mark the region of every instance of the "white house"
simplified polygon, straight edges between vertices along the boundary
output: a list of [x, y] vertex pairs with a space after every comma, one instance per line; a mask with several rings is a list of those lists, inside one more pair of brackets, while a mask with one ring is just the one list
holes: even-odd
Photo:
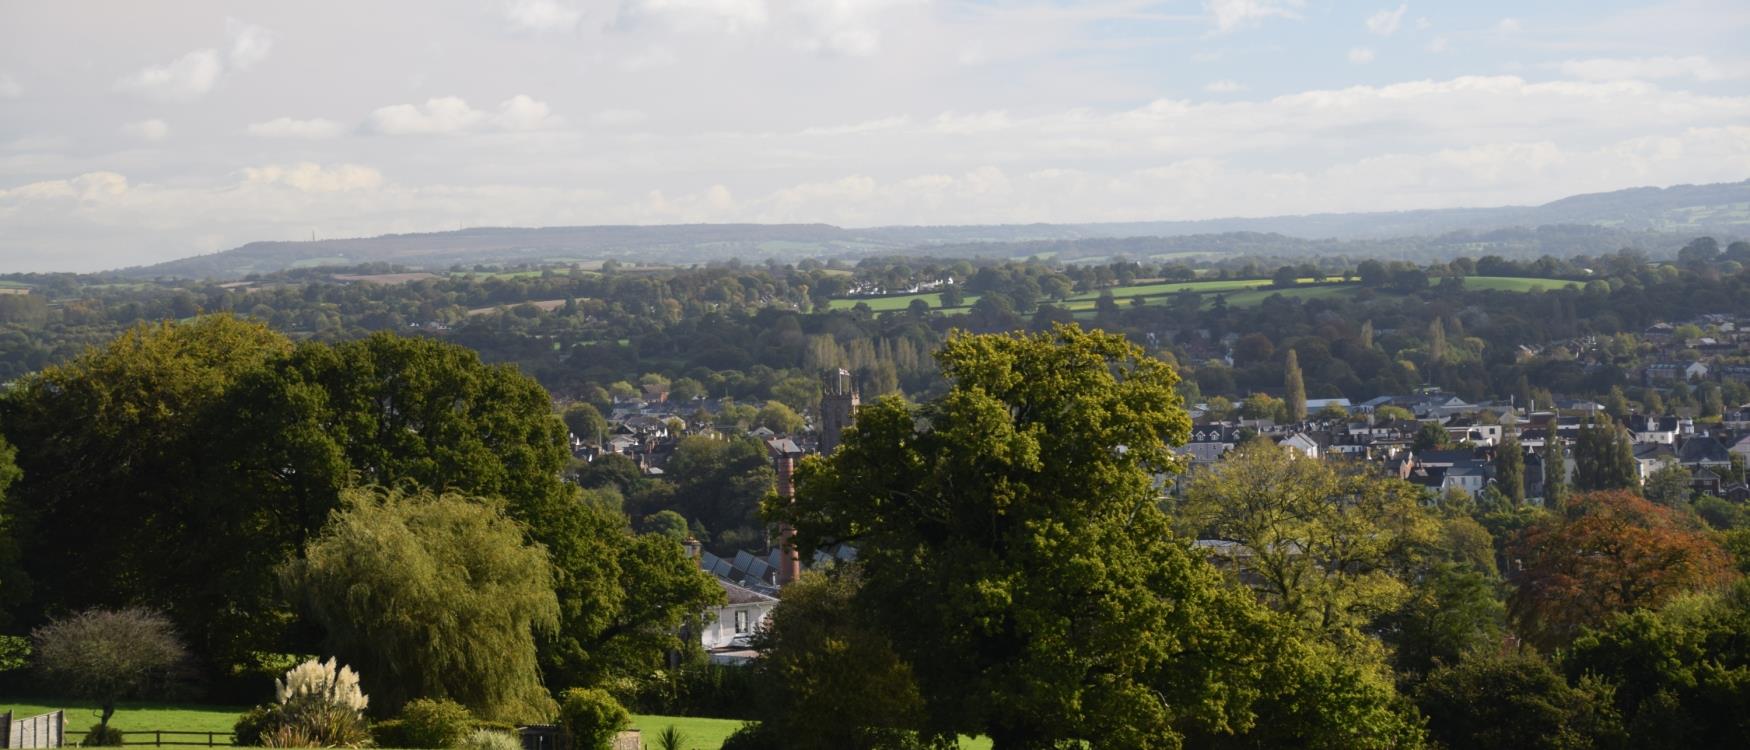
[[710, 610], [706, 613], [700, 635], [701, 643], [714, 663], [737, 663], [753, 658], [751, 638], [765, 625], [768, 618], [779, 602], [777, 598], [760, 593], [720, 578], [715, 579], [724, 590], [728, 603]]

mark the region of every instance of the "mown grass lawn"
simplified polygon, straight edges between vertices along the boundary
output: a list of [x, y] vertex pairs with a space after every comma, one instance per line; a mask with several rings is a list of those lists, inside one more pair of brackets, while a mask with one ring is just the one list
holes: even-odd
[[[126, 734], [141, 734], [153, 731], [212, 732], [224, 734], [214, 739], [216, 744], [225, 745], [238, 717], [247, 708], [188, 704], [145, 702], [126, 702], [119, 704], [111, 723]], [[98, 721], [97, 703], [83, 701], [31, 698], [22, 700], [0, 700], [0, 711], [11, 710], [15, 719], [20, 719], [57, 710], [66, 711], [66, 728], [69, 744], [78, 740]], [[194, 743], [195, 737], [178, 737], [179, 741]], [[129, 738], [130, 744], [140, 742], [143, 738]]]
[[[227, 746], [235, 721], [246, 708], [207, 705], [146, 702], [125, 702], [119, 705], [111, 723], [127, 735], [129, 744], [151, 743], [150, 731], [215, 732], [215, 745]], [[654, 747], [655, 736], [671, 724], [685, 736], [687, 750], [717, 750], [728, 736], [741, 726], [741, 720], [651, 715], [633, 715], [633, 728], [641, 730], [646, 744]], [[29, 698], [0, 700], [0, 711], [11, 710], [15, 718], [25, 718], [57, 710], [66, 710], [68, 743], [76, 743], [97, 720], [97, 704], [84, 701], [66, 701]], [[989, 750], [989, 740], [963, 738], [960, 744], [964, 750]], [[176, 738], [181, 742], [205, 744], [206, 739], [185, 736]]]

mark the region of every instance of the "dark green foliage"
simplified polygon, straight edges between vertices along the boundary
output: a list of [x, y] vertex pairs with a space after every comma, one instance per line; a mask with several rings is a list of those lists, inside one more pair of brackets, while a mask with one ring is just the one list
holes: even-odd
[[1444, 563], [1434, 567], [1414, 588], [1412, 596], [1399, 611], [1385, 619], [1385, 640], [1396, 647], [1394, 662], [1400, 673], [1423, 674], [1439, 664], [1455, 664], [1466, 654], [1499, 647], [1505, 630], [1506, 608], [1496, 592], [1496, 580], [1466, 565]]
[[[224, 464], [231, 424], [247, 418], [221, 403], [240, 380], [291, 349], [290, 341], [260, 325], [226, 317], [204, 317], [190, 323], [140, 326], [66, 364], [25, 378], [0, 400], [0, 426], [14, 447], [23, 477], [7, 492], [8, 520], [16, 520], [16, 536], [34, 596], [13, 611], [38, 613], [130, 604], [153, 606], [168, 612], [200, 657], [229, 665], [254, 649], [270, 650], [284, 623], [284, 608], [270, 570], [295, 548], [295, 534], [280, 534], [296, 507], [274, 504], [252, 492], [234, 492], [232, 468]], [[314, 512], [311, 525], [319, 524], [325, 508]]]
[[1625, 719], [1634, 748], [1739, 747], [1750, 737], [1750, 655], [1750, 583], [1740, 582], [1730, 592], [1714, 595], [1699, 595], [1675, 601], [1658, 610], [1641, 610], [1616, 616], [1598, 628], [1577, 637], [1562, 664], [1569, 677], [1595, 676], [1614, 688], [1615, 703]]
[[786, 747], [796, 750], [875, 750], [904, 745], [923, 724], [923, 701], [909, 666], [901, 661], [879, 626], [854, 606], [853, 599], [861, 583], [854, 567], [831, 577], [811, 574], [787, 587], [769, 626], [761, 632], [756, 644], [763, 654], [755, 667], [761, 707], [762, 726], [784, 738]]
[[572, 688], [564, 693], [559, 705], [559, 720], [571, 739], [574, 750], [609, 750], [616, 734], [630, 726], [630, 715], [610, 694], [603, 690], [590, 688]]
[[675, 485], [674, 509], [689, 519], [699, 521], [716, 536], [704, 542], [719, 554], [733, 554], [735, 545], [724, 545], [724, 532], [737, 529], [761, 530], [762, 526], [758, 516], [760, 500], [772, 489], [774, 478], [765, 446], [755, 438], [739, 437], [728, 440], [717, 440], [701, 437], [689, 437], [681, 440], [665, 467], [666, 478]]
[[1413, 439], [1412, 448], [1418, 451], [1443, 450], [1451, 446], [1450, 434], [1439, 424], [1435, 422], [1426, 422], [1421, 425]]
[[1515, 507], [1521, 504], [1525, 501], [1524, 456], [1519, 440], [1510, 437], [1502, 442], [1497, 448], [1497, 454], [1495, 463], [1496, 473], [1496, 484], [1502, 488], [1502, 492]]
[[119, 747], [125, 745], [125, 737], [123, 732], [102, 722], [91, 727], [79, 744], [84, 747]]
[[1576, 488], [1585, 491], [1635, 488], [1638, 484], [1637, 465], [1633, 456], [1632, 443], [1626, 431], [1606, 418], [1594, 415], [1582, 423], [1574, 450]]
[[[243, 713], [233, 727], [235, 745], [242, 747], [262, 747], [265, 734], [277, 727], [280, 715], [278, 704], [268, 704], [254, 707]], [[387, 725], [394, 724], [398, 726], [397, 722], [384, 722], [373, 730], [373, 737], [377, 728], [388, 732]], [[404, 747], [406, 746], [378, 741], [380, 747]]]
[[1570, 687], [1548, 663], [1534, 655], [1479, 656], [1433, 671], [1419, 688], [1415, 701], [1428, 718], [1431, 738], [1449, 748], [1475, 748], [1479, 750], [1517, 750], [1526, 749], [1577, 750], [1623, 746], [1619, 719], [1609, 701], [1609, 690], [1589, 682], [1580, 688]]
[[397, 718], [399, 723], [397, 732], [391, 739], [398, 744], [385, 744], [379, 734], [378, 744], [387, 747], [420, 748], [451, 748], [459, 744], [475, 727], [477, 720], [467, 708], [451, 700], [435, 700], [422, 698], [407, 702]]
[[780, 750], [784, 748], [783, 739], [778, 733], [757, 722], [750, 722], [744, 724], [728, 737], [721, 746], [721, 750]]
[[658, 750], [684, 750], [688, 738], [672, 724], [666, 727], [654, 737], [654, 747]]

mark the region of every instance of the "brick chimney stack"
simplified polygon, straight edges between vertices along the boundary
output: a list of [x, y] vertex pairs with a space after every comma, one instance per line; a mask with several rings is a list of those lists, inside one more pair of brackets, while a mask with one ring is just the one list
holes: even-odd
[[[790, 439], [775, 439], [767, 442], [776, 475], [776, 488], [778, 496], [788, 501], [793, 501], [795, 496], [794, 473], [796, 462], [803, 453]], [[801, 571], [800, 555], [794, 543], [795, 530], [786, 524], [779, 524], [779, 543], [781, 554], [776, 583], [781, 588], [799, 579]]]

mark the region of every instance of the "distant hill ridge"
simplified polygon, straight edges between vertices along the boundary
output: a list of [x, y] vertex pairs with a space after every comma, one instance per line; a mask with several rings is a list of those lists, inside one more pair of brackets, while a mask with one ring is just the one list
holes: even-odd
[[1422, 243], [1446, 241], [1475, 244], [1475, 236], [1514, 228], [1573, 227], [1567, 235], [1596, 228], [1599, 241], [1636, 242], [1654, 238], [1703, 234], [1750, 235], [1750, 182], [1636, 188], [1568, 197], [1538, 206], [1445, 209], [1186, 221], [844, 228], [826, 224], [750, 224], [622, 225], [524, 228], [474, 228], [442, 232], [299, 242], [275, 241], [253, 242], [231, 250], [119, 271], [126, 276], [228, 279], [301, 267], [388, 263], [433, 271], [454, 265], [544, 263], [614, 259], [691, 263], [726, 259], [941, 251], [950, 248], [983, 254], [1034, 253], [1041, 247], [1077, 252], [1077, 241], [1133, 238], [1128, 244], [1088, 243], [1133, 253], [1136, 238], [1164, 238], [1158, 248], [1178, 252], [1250, 252], [1291, 255], [1312, 252], [1365, 252], [1383, 242], [1421, 237]]

